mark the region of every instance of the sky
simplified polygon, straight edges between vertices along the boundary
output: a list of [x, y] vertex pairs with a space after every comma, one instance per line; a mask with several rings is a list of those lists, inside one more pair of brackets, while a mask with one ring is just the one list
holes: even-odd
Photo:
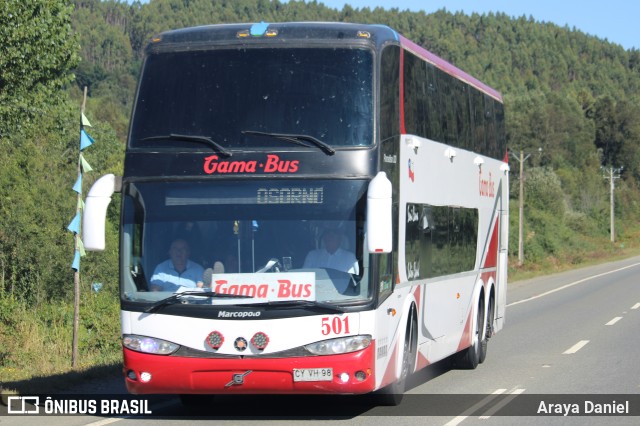
[[341, 10], [346, 3], [355, 8], [368, 7], [372, 9], [379, 7], [387, 9], [396, 8], [400, 10], [423, 11], [431, 13], [444, 8], [451, 12], [462, 11], [466, 14], [478, 13], [501, 12], [513, 17], [531, 16], [537, 21], [551, 22], [563, 27], [567, 24], [570, 29], [574, 28], [583, 32], [622, 46], [626, 49], [640, 49], [640, 1], [634, 0], [350, 0], [346, 1], [334, 0], [316, 0], [329, 7]]

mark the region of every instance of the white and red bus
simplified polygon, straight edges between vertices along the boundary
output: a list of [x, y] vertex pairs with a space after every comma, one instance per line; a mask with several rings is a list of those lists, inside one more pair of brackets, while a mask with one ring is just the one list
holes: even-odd
[[[407, 375], [450, 356], [462, 368], [475, 368], [486, 356], [488, 339], [503, 327], [505, 313], [509, 192], [502, 97], [498, 92], [384, 26], [337, 23], [263, 23], [251, 25], [211, 25], [161, 33], [147, 47], [130, 127], [123, 177], [100, 177], [87, 196], [83, 227], [85, 247], [92, 250], [104, 249], [105, 212], [114, 191], [121, 192], [120, 277], [121, 317], [126, 387], [131, 393], [220, 394], [267, 393], [324, 394], [362, 394], [374, 391], [401, 396]], [[171, 261], [173, 249], [183, 252], [183, 266]]]

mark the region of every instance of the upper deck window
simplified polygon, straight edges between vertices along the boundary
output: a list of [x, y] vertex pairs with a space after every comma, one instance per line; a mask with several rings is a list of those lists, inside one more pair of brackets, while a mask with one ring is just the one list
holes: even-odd
[[373, 66], [372, 51], [362, 48], [237, 48], [152, 53], [145, 62], [134, 113], [129, 144], [133, 148], [174, 149], [207, 149], [201, 144], [187, 140], [166, 140], [157, 137], [173, 134], [207, 137], [228, 149], [266, 149], [292, 147], [292, 142], [253, 133], [260, 132], [311, 136], [336, 148], [372, 145], [373, 141]]

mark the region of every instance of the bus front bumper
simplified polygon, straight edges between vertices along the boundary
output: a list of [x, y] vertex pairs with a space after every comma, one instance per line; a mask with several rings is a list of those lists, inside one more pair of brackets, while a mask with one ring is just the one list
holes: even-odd
[[[338, 355], [283, 358], [200, 358], [154, 355], [137, 352], [124, 348], [124, 362], [123, 371], [128, 392], [135, 394], [361, 394], [373, 391], [375, 386], [374, 363], [374, 343], [360, 351]], [[327, 369], [331, 369], [330, 376]]]

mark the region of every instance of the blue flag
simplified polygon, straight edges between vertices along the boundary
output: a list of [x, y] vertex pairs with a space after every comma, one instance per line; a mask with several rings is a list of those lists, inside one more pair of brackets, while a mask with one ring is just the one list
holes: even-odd
[[68, 230], [77, 234], [81, 233], [80, 232], [80, 213], [78, 212], [70, 223], [67, 228]]
[[73, 187], [73, 190], [79, 194], [83, 193], [82, 192], [82, 174], [79, 174], [79, 175]]
[[76, 250], [74, 255], [74, 259], [72, 265], [72, 269], [73, 269], [79, 272], [80, 268], [80, 252], [77, 250]]
[[83, 129], [81, 129], [80, 142], [80, 150], [84, 150], [86, 148], [92, 145], [94, 142], [93, 138]]

